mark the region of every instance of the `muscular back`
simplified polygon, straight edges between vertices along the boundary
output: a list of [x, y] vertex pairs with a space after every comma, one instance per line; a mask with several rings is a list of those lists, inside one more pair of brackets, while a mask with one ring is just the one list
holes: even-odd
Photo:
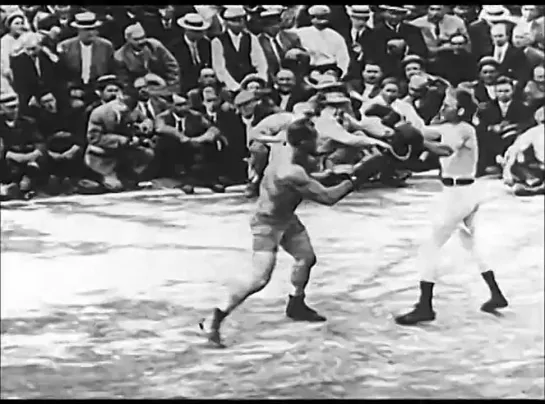
[[466, 122], [463, 122], [455, 125], [448, 123], [441, 125], [442, 143], [448, 145], [454, 150], [453, 154], [440, 160], [442, 173], [443, 177], [462, 178], [472, 178], [476, 175], [478, 158], [478, 150], [476, 133], [475, 128]]

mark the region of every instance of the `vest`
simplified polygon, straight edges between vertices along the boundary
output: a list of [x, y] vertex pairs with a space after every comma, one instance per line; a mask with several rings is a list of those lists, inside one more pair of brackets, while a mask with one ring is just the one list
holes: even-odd
[[243, 78], [252, 73], [257, 73], [251, 62], [251, 41], [250, 34], [243, 31], [240, 43], [240, 50], [237, 52], [227, 31], [218, 36], [222, 44], [224, 51], [224, 57], [226, 65], [226, 69], [236, 82], [241, 82]]

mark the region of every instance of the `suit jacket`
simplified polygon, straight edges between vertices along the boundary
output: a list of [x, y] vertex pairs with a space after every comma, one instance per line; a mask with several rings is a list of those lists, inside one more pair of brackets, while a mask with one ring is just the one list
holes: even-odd
[[0, 118], [0, 135], [3, 141], [5, 151], [10, 151], [18, 153], [30, 153], [37, 149], [45, 151], [45, 141], [36, 124], [35, 120], [29, 117], [24, 116], [20, 116], [15, 120], [15, 124], [12, 128], [6, 124], [4, 119]]
[[474, 22], [469, 25], [468, 30], [469, 35], [472, 45], [472, 54], [475, 56], [476, 60], [480, 60], [483, 56], [491, 54], [493, 49], [493, 45], [490, 32], [490, 26], [485, 20], [479, 20]]
[[427, 60], [428, 55], [428, 50], [422, 35], [421, 30], [413, 25], [403, 22], [401, 22], [399, 26], [399, 31], [396, 32], [383, 23], [377, 26], [374, 30], [374, 38], [376, 45], [373, 49], [373, 58], [376, 60], [382, 61], [386, 59], [387, 51], [387, 42], [392, 39], [397, 38], [403, 38], [407, 44], [409, 52], [407, 53], [418, 55]]
[[197, 47], [200, 63], [194, 65], [191, 55], [189, 47], [182, 32], [177, 39], [170, 44], [170, 49], [178, 64], [180, 69], [181, 83], [181, 91], [185, 93], [197, 86], [200, 72], [203, 68], [211, 68], [211, 47], [210, 40], [203, 38], [197, 42]]
[[534, 47], [530, 46], [527, 47], [523, 49], [526, 56], [527, 62], [527, 64], [532, 71], [536, 66], [545, 64], [545, 53], [542, 51]]
[[376, 45], [374, 30], [367, 28], [358, 36], [356, 43], [354, 43], [351, 36], [352, 32], [352, 28], [350, 25], [350, 28], [347, 40], [347, 45], [350, 55], [350, 62], [347, 74], [345, 79], [349, 80], [354, 79], [361, 79], [361, 73], [365, 66], [365, 62], [369, 59], [369, 56], [374, 54]]
[[158, 75], [164, 79], [168, 85], [173, 87], [179, 86], [180, 80], [180, 68], [175, 58], [172, 54], [164, 45], [154, 38], [147, 38], [147, 45], [143, 50], [141, 55], [135, 55], [127, 44], [124, 45], [114, 53], [114, 58], [116, 69], [116, 74], [123, 83], [132, 85], [135, 79], [143, 76], [150, 72]]
[[532, 117], [531, 110], [519, 100], [513, 100], [508, 107], [505, 117], [502, 116], [501, 110], [497, 100], [493, 100], [488, 104], [487, 108], [483, 110], [479, 116], [480, 122], [484, 127], [488, 127], [490, 125], [498, 124], [503, 121], [506, 121], [510, 123], [515, 123], [520, 125], [520, 130], [523, 130], [529, 127], [532, 123]]
[[[503, 60], [499, 67], [500, 74], [508, 76], [521, 82], [527, 81], [530, 77], [531, 72], [528, 64], [526, 63], [527, 59], [523, 49], [515, 47], [509, 44]], [[493, 46], [489, 56], [494, 56], [494, 48]]]
[[479, 103], [483, 103], [490, 102], [493, 100], [489, 95], [485, 85], [482, 81], [478, 80], [475, 86], [474, 87], [474, 95], [476, 99]]
[[[163, 112], [169, 108], [167, 101], [159, 97], [151, 96], [149, 100], [153, 111], [154, 119]], [[146, 113], [142, 111], [142, 110], [139, 103], [136, 108], [142, 115], [147, 117]]]
[[[310, 98], [311, 94], [308, 92], [300, 88], [295, 88], [290, 95], [286, 106], [285, 111], [292, 112], [295, 105], [300, 102], [305, 102]], [[281, 99], [279, 92], [275, 89], [270, 93], [270, 97], [275, 104], [280, 107]]]
[[57, 64], [53, 63], [51, 59], [42, 51], [38, 55], [39, 64], [41, 73], [38, 74], [35, 63], [27, 53], [23, 52], [11, 58], [11, 68], [13, 72], [13, 88], [19, 94], [21, 107], [26, 110], [29, 101], [32, 96], [37, 96], [41, 90], [46, 88], [51, 90], [58, 100], [62, 87], [62, 80], [59, 80], [61, 73]]
[[[212, 142], [218, 139], [220, 135], [219, 131], [201, 112], [190, 110], [184, 121], [183, 128], [183, 134], [188, 137], [193, 138], [201, 137], [207, 141]], [[179, 133], [176, 124], [176, 120], [173, 114], [173, 111], [169, 109], [158, 115], [155, 122], [156, 131], [159, 136], [169, 136], [174, 137]]]
[[[80, 82], [82, 73], [81, 48], [79, 38], [75, 37], [66, 40], [58, 44], [59, 55], [61, 66], [65, 75], [61, 76], [69, 80]], [[113, 73], [114, 69], [113, 58], [114, 50], [111, 42], [103, 38], [97, 37], [92, 47], [90, 82], [94, 82], [99, 77], [104, 75]]]
[[437, 60], [432, 69], [430, 69], [430, 73], [439, 75], [447, 80], [455, 87], [461, 82], [468, 81], [474, 81], [477, 77], [477, 62], [473, 54], [469, 53], [465, 50], [458, 54], [455, 53], [451, 50], [445, 50], [438, 53]]
[[[272, 79], [280, 69], [280, 64], [273, 49], [269, 39], [265, 33], [258, 34], [258, 39], [263, 49], [267, 61], [269, 78]], [[282, 60], [287, 51], [294, 48], [302, 48], [300, 40], [296, 33], [283, 30], [281, 30], [278, 35], [280, 47], [280, 59]]]
[[471, 50], [471, 44], [469, 41], [469, 37], [465, 23], [462, 19], [456, 16], [447, 14], [439, 24], [440, 35], [437, 38], [434, 32], [435, 26], [431, 23], [430, 23], [427, 16], [419, 17], [409, 23], [421, 29], [424, 40], [431, 56], [436, 54], [439, 47], [445, 43], [448, 43], [451, 37], [458, 34], [465, 36], [468, 41], [466, 49], [469, 53]]
[[87, 133], [88, 149], [101, 153], [108, 151], [115, 151], [120, 148], [123, 144], [131, 135], [129, 131], [125, 120], [121, 121], [118, 119], [118, 115], [114, 109], [112, 102], [110, 102], [99, 106], [92, 111], [89, 120], [87, 127]]

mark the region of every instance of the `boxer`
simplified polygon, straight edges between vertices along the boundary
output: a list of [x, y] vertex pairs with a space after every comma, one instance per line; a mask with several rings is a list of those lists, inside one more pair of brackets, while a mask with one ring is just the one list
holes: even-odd
[[309, 280], [311, 268], [316, 264], [316, 257], [307, 231], [295, 213], [298, 206], [305, 198], [325, 205], [332, 206], [352, 192], [359, 183], [366, 180], [372, 170], [369, 160], [362, 160], [355, 165], [351, 174], [342, 174], [343, 179], [337, 186], [325, 187], [311, 177], [310, 173], [315, 166], [315, 158], [317, 154], [317, 133], [308, 117], [292, 122], [286, 129], [286, 143], [277, 143], [272, 146], [271, 160], [264, 174], [256, 211], [251, 221], [251, 228], [253, 236], [253, 271], [243, 282], [231, 289], [227, 300], [222, 306], [214, 309], [211, 321], [205, 328], [204, 320], [199, 323], [201, 330], [207, 330], [208, 340], [217, 347], [224, 347], [220, 335], [220, 327], [225, 318], [250, 296], [260, 291], [268, 284], [275, 266], [279, 245], [296, 260], [291, 277], [294, 290], [287, 303], [286, 316], [297, 321], [321, 322], [327, 319], [305, 304], [305, 288]]
[[399, 325], [413, 325], [421, 322], [434, 320], [436, 315], [432, 307], [433, 289], [436, 279], [436, 268], [441, 247], [449, 240], [454, 231], [458, 230], [464, 248], [476, 262], [485, 281], [491, 292], [491, 298], [480, 307], [482, 311], [493, 313], [499, 308], [507, 307], [508, 303], [496, 282], [494, 272], [488, 268], [479, 256], [474, 245], [475, 221], [476, 214], [484, 199], [480, 181], [475, 183], [478, 155], [476, 130], [470, 123], [477, 108], [470, 93], [464, 90], [460, 90], [450, 91], [445, 99], [441, 112], [444, 122], [434, 128], [429, 126], [424, 132], [424, 136], [436, 136], [440, 132], [442, 144], [446, 146], [444, 156], [440, 159], [442, 180], [444, 188], [438, 208], [439, 214], [433, 223], [431, 237], [424, 243], [418, 257], [418, 264], [421, 270], [420, 299], [413, 310], [394, 319]]

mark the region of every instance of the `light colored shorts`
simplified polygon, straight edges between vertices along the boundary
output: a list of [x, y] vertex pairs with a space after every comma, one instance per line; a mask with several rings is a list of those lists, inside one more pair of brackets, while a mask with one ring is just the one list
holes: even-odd
[[253, 237], [253, 251], [277, 252], [280, 245], [289, 254], [296, 258], [301, 258], [308, 257], [313, 251], [307, 231], [305, 227], [295, 214], [288, 220], [279, 221], [264, 215], [256, 214], [252, 218], [250, 224]]

